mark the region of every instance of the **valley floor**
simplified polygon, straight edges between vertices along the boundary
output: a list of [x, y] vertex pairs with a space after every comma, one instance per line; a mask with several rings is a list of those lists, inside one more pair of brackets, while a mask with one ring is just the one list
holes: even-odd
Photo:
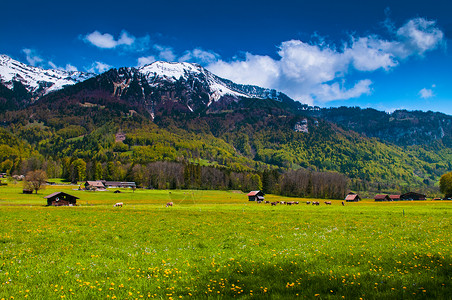
[[[308, 199], [297, 199], [266, 195], [266, 201], [301, 201], [297, 206], [259, 204], [247, 201], [246, 193], [234, 191], [211, 191], [123, 190], [119, 193], [78, 191], [76, 186], [62, 185], [51, 186], [35, 195], [22, 195], [20, 185], [7, 185], [0, 187], [0, 238], [0, 299], [117, 299], [157, 298], [162, 299], [197, 298], [292, 299], [297, 297], [312, 299], [448, 299], [452, 293], [452, 238], [451, 227], [452, 201], [437, 201], [378, 203], [369, 200], [342, 206], [340, 200], [333, 200], [331, 205], [314, 206], [304, 204]], [[77, 207], [45, 207], [45, 196], [56, 191], [64, 191], [80, 198]], [[113, 207], [115, 202], [124, 202], [123, 208]], [[173, 202], [175, 206], [166, 208], [166, 202]]]

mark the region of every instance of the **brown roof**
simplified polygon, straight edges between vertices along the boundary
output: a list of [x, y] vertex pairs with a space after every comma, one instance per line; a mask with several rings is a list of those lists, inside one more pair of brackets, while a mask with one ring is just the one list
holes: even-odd
[[90, 186], [102, 188], [105, 188], [104, 184], [100, 181], [87, 181], [87, 184]]
[[390, 195], [389, 197], [392, 199], [400, 199], [400, 195]]
[[75, 196], [62, 192], [55, 192], [51, 194], [44, 197], [44, 198], [48, 199], [58, 195], [61, 195], [62, 194], [70, 196], [74, 198], [78, 199], [80, 198]]
[[374, 197], [375, 200], [379, 200], [386, 199], [387, 196], [388, 198], [388, 195], [383, 194], [379, 194]]
[[262, 192], [260, 191], [252, 191], [248, 193], [247, 196], [255, 196], [260, 193]]
[[346, 196], [345, 200], [355, 200], [357, 196], [359, 198], [358, 194], [350, 194]]

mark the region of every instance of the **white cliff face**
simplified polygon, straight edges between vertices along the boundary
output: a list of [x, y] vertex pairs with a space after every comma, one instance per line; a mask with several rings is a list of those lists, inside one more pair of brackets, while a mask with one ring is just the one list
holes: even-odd
[[38, 67], [30, 66], [15, 60], [5, 55], [0, 55], [0, 82], [12, 90], [14, 83], [14, 81], [19, 82], [34, 96], [41, 96], [60, 89], [68, 85], [72, 85], [85, 80], [94, 76], [94, 74], [75, 71], [69, 72], [64, 70], [52, 69], [45, 69]]

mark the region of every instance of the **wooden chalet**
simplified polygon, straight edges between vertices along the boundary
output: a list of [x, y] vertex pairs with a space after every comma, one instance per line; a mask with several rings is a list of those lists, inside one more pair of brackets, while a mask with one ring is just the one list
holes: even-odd
[[78, 197], [68, 194], [64, 192], [56, 192], [44, 197], [47, 201], [47, 205], [50, 206], [75, 206], [76, 204], [76, 200], [79, 199]]
[[348, 202], [357, 202], [361, 200], [361, 199], [359, 195], [354, 193], [350, 193], [346, 196], [345, 201]]
[[94, 190], [105, 189], [105, 184], [104, 186], [103, 182], [98, 180], [99, 181], [86, 181], [84, 185], [85, 186], [85, 190]]
[[136, 188], [136, 183], [134, 182], [125, 182], [107, 181], [102, 181], [103, 185], [107, 188]]
[[374, 198], [374, 200], [378, 202], [387, 201], [392, 201], [392, 200], [389, 195], [381, 194], [377, 194]]
[[389, 195], [389, 197], [390, 197], [392, 201], [399, 201], [400, 199], [400, 195]]
[[264, 193], [262, 191], [258, 190], [259, 191], [252, 191], [247, 194], [249, 201], [263, 201], [264, 199]]
[[400, 195], [400, 200], [409, 200], [407, 201], [416, 200], [426, 200], [426, 195], [418, 193], [413, 192], [410, 192]]

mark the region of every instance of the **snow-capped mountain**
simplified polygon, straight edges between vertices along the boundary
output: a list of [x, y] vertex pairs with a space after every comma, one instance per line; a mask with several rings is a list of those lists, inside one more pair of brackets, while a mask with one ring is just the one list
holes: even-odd
[[205, 81], [209, 88], [210, 103], [217, 100], [226, 95], [237, 97], [258, 98], [270, 98], [276, 100], [281, 100], [281, 93], [279, 93], [274, 90], [263, 88], [256, 86], [236, 84], [229, 80], [218, 77], [201, 66], [196, 64], [181, 62], [183, 63], [177, 63], [157, 61], [151, 64], [141, 67], [137, 69], [140, 74], [144, 75], [148, 82], [152, 86], [158, 86], [158, 83], [163, 80], [169, 82], [174, 82], [178, 80], [182, 80], [187, 81], [191, 78], [195, 78], [200, 81]]
[[236, 84], [231, 81], [218, 77], [199, 65], [188, 63], [175, 63], [159, 61], [139, 68], [126, 68], [112, 69], [108, 71], [77, 85], [76, 91], [81, 90], [106, 93], [129, 104], [144, 108], [153, 116], [157, 114], [172, 111], [176, 111], [188, 113], [195, 111], [199, 112], [207, 110], [214, 111], [226, 109], [230, 104], [239, 102], [241, 98], [273, 99], [279, 101], [294, 101], [282, 93], [260, 87]]
[[52, 69], [45, 69], [38, 67], [30, 66], [15, 60], [5, 55], [0, 55], [0, 82], [8, 88], [12, 90], [14, 87], [15, 82], [20, 82], [31, 95], [34, 99], [54, 91], [59, 90], [66, 86], [74, 84], [95, 76], [95, 74], [73, 71], [69, 72], [64, 70]]
[[80, 72], [71, 72], [55, 69], [44, 69], [27, 65], [4, 55], [0, 55], [0, 84], [13, 92], [14, 96], [2, 97], [8, 101], [3, 100], [0, 110], [16, 109], [18, 107], [25, 107], [51, 92], [57, 91], [77, 83], [82, 84], [74, 90], [102, 91], [133, 105], [137, 105], [144, 108], [154, 117], [156, 111], [175, 110], [185, 112], [201, 111], [206, 109], [215, 110], [222, 109], [231, 103], [243, 98], [273, 99], [278, 101], [295, 102], [284, 94], [277, 91], [256, 86], [237, 84], [229, 80], [218, 77], [199, 65], [185, 62], [177, 63], [159, 61], [138, 68], [128, 67], [113, 69], [98, 75]]

